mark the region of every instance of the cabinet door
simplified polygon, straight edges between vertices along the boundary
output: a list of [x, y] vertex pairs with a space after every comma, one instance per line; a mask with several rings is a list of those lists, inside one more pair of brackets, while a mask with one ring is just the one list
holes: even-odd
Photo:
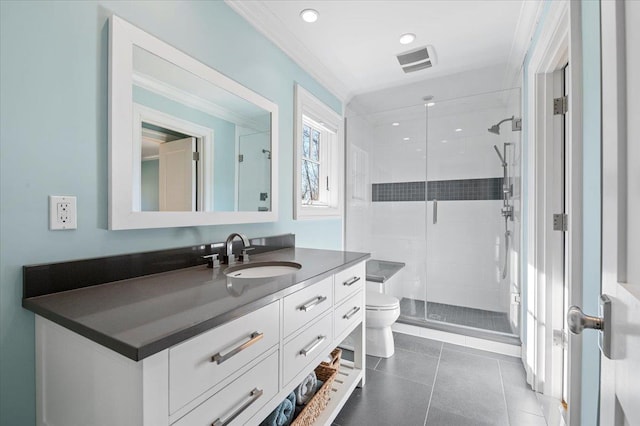
[[362, 262], [335, 274], [334, 287], [335, 302], [339, 303], [348, 296], [363, 288], [366, 278], [366, 271], [365, 262]]
[[278, 393], [278, 352], [276, 352], [208, 399], [192, 411], [172, 425], [175, 426], [197, 426], [240, 425], [244, 424], [262, 407]]
[[330, 313], [292, 339], [284, 345], [283, 362], [284, 369], [283, 376], [283, 380], [285, 384], [289, 383], [294, 376], [302, 371], [314, 359], [320, 354], [324, 352], [328, 355], [328, 350], [332, 341], [332, 314]]
[[308, 323], [319, 316], [333, 305], [332, 289], [333, 285], [333, 275], [319, 282], [290, 295], [284, 299], [284, 333], [285, 337]]
[[247, 315], [204, 333], [174, 347], [169, 350], [169, 394], [170, 412], [173, 413], [235, 371], [279, 342], [279, 307], [277, 301]]
[[362, 321], [364, 313], [364, 309], [363, 302], [364, 304], [363, 292], [361, 291], [352, 296], [334, 310], [334, 323], [335, 337], [337, 338], [348, 329], [353, 327], [356, 324]]

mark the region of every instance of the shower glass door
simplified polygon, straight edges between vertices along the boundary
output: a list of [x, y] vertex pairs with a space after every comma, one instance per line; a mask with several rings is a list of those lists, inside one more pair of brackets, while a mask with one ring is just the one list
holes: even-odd
[[[518, 332], [519, 320], [518, 256], [520, 244], [520, 131], [512, 131], [512, 120], [505, 121], [492, 133], [487, 130], [506, 118], [519, 117], [520, 90], [514, 89], [449, 100], [437, 100], [397, 109], [360, 113], [347, 110], [347, 181], [346, 250], [370, 252], [373, 259], [404, 263], [404, 267], [381, 289], [400, 299], [401, 315], [399, 321], [420, 326], [471, 331], [480, 329], [485, 334], [510, 336]], [[512, 216], [505, 219], [503, 211]], [[504, 188], [508, 189], [506, 202]]]
[[427, 251], [426, 260], [426, 321], [508, 335], [517, 334], [519, 324], [519, 312], [518, 268], [520, 205], [519, 187], [520, 167], [520, 90], [514, 89], [483, 94], [440, 102], [427, 109], [428, 122], [426, 228]]

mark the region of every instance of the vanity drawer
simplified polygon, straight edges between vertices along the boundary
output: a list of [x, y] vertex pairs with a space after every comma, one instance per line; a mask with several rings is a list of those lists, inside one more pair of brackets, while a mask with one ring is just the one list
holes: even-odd
[[188, 426], [235, 425], [245, 424], [255, 413], [278, 393], [278, 351], [264, 360], [204, 402], [198, 407], [176, 422], [172, 426]]
[[365, 261], [335, 274], [334, 289], [335, 302], [338, 303], [349, 295], [363, 288], [366, 278]]
[[190, 401], [279, 342], [279, 302], [274, 302], [247, 315], [211, 330], [169, 349], [169, 410], [173, 413]]
[[309, 362], [325, 351], [328, 355], [328, 349], [332, 340], [332, 315], [328, 314], [316, 323], [284, 345], [283, 362], [284, 369], [283, 376], [283, 383], [286, 385], [292, 380], [294, 376], [308, 366]]
[[335, 309], [334, 313], [335, 337], [339, 336], [348, 328], [353, 325], [362, 321], [365, 310], [364, 305], [363, 292], [358, 292], [342, 304]]
[[296, 330], [307, 324], [313, 319], [319, 316], [333, 305], [332, 289], [333, 285], [333, 275], [323, 280], [286, 297], [284, 300], [284, 335], [287, 336]]

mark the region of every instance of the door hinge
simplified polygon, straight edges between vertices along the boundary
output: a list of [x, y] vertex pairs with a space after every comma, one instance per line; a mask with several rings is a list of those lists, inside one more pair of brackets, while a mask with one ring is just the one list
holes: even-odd
[[562, 214], [553, 214], [553, 230], [555, 231], [559, 231], [566, 232], [568, 229], [568, 215], [566, 214], [560, 213]]
[[242, 162], [244, 161], [244, 157], [243, 154], [239, 154], [238, 157], [238, 162]]
[[554, 115], [561, 115], [565, 114], [568, 110], [568, 98], [567, 96], [563, 96], [558, 98], [554, 98], [554, 100], [553, 111]]
[[198, 152], [193, 152], [193, 161], [200, 161], [200, 153]]

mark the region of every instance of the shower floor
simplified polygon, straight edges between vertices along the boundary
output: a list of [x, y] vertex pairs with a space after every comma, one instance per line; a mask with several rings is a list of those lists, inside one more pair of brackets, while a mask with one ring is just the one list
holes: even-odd
[[425, 319], [487, 330], [496, 332], [512, 334], [513, 330], [512, 331], [507, 313], [472, 308], [432, 302], [426, 302], [427, 314], [425, 318], [425, 301], [406, 298], [402, 298], [400, 304], [401, 316], [411, 318]]

